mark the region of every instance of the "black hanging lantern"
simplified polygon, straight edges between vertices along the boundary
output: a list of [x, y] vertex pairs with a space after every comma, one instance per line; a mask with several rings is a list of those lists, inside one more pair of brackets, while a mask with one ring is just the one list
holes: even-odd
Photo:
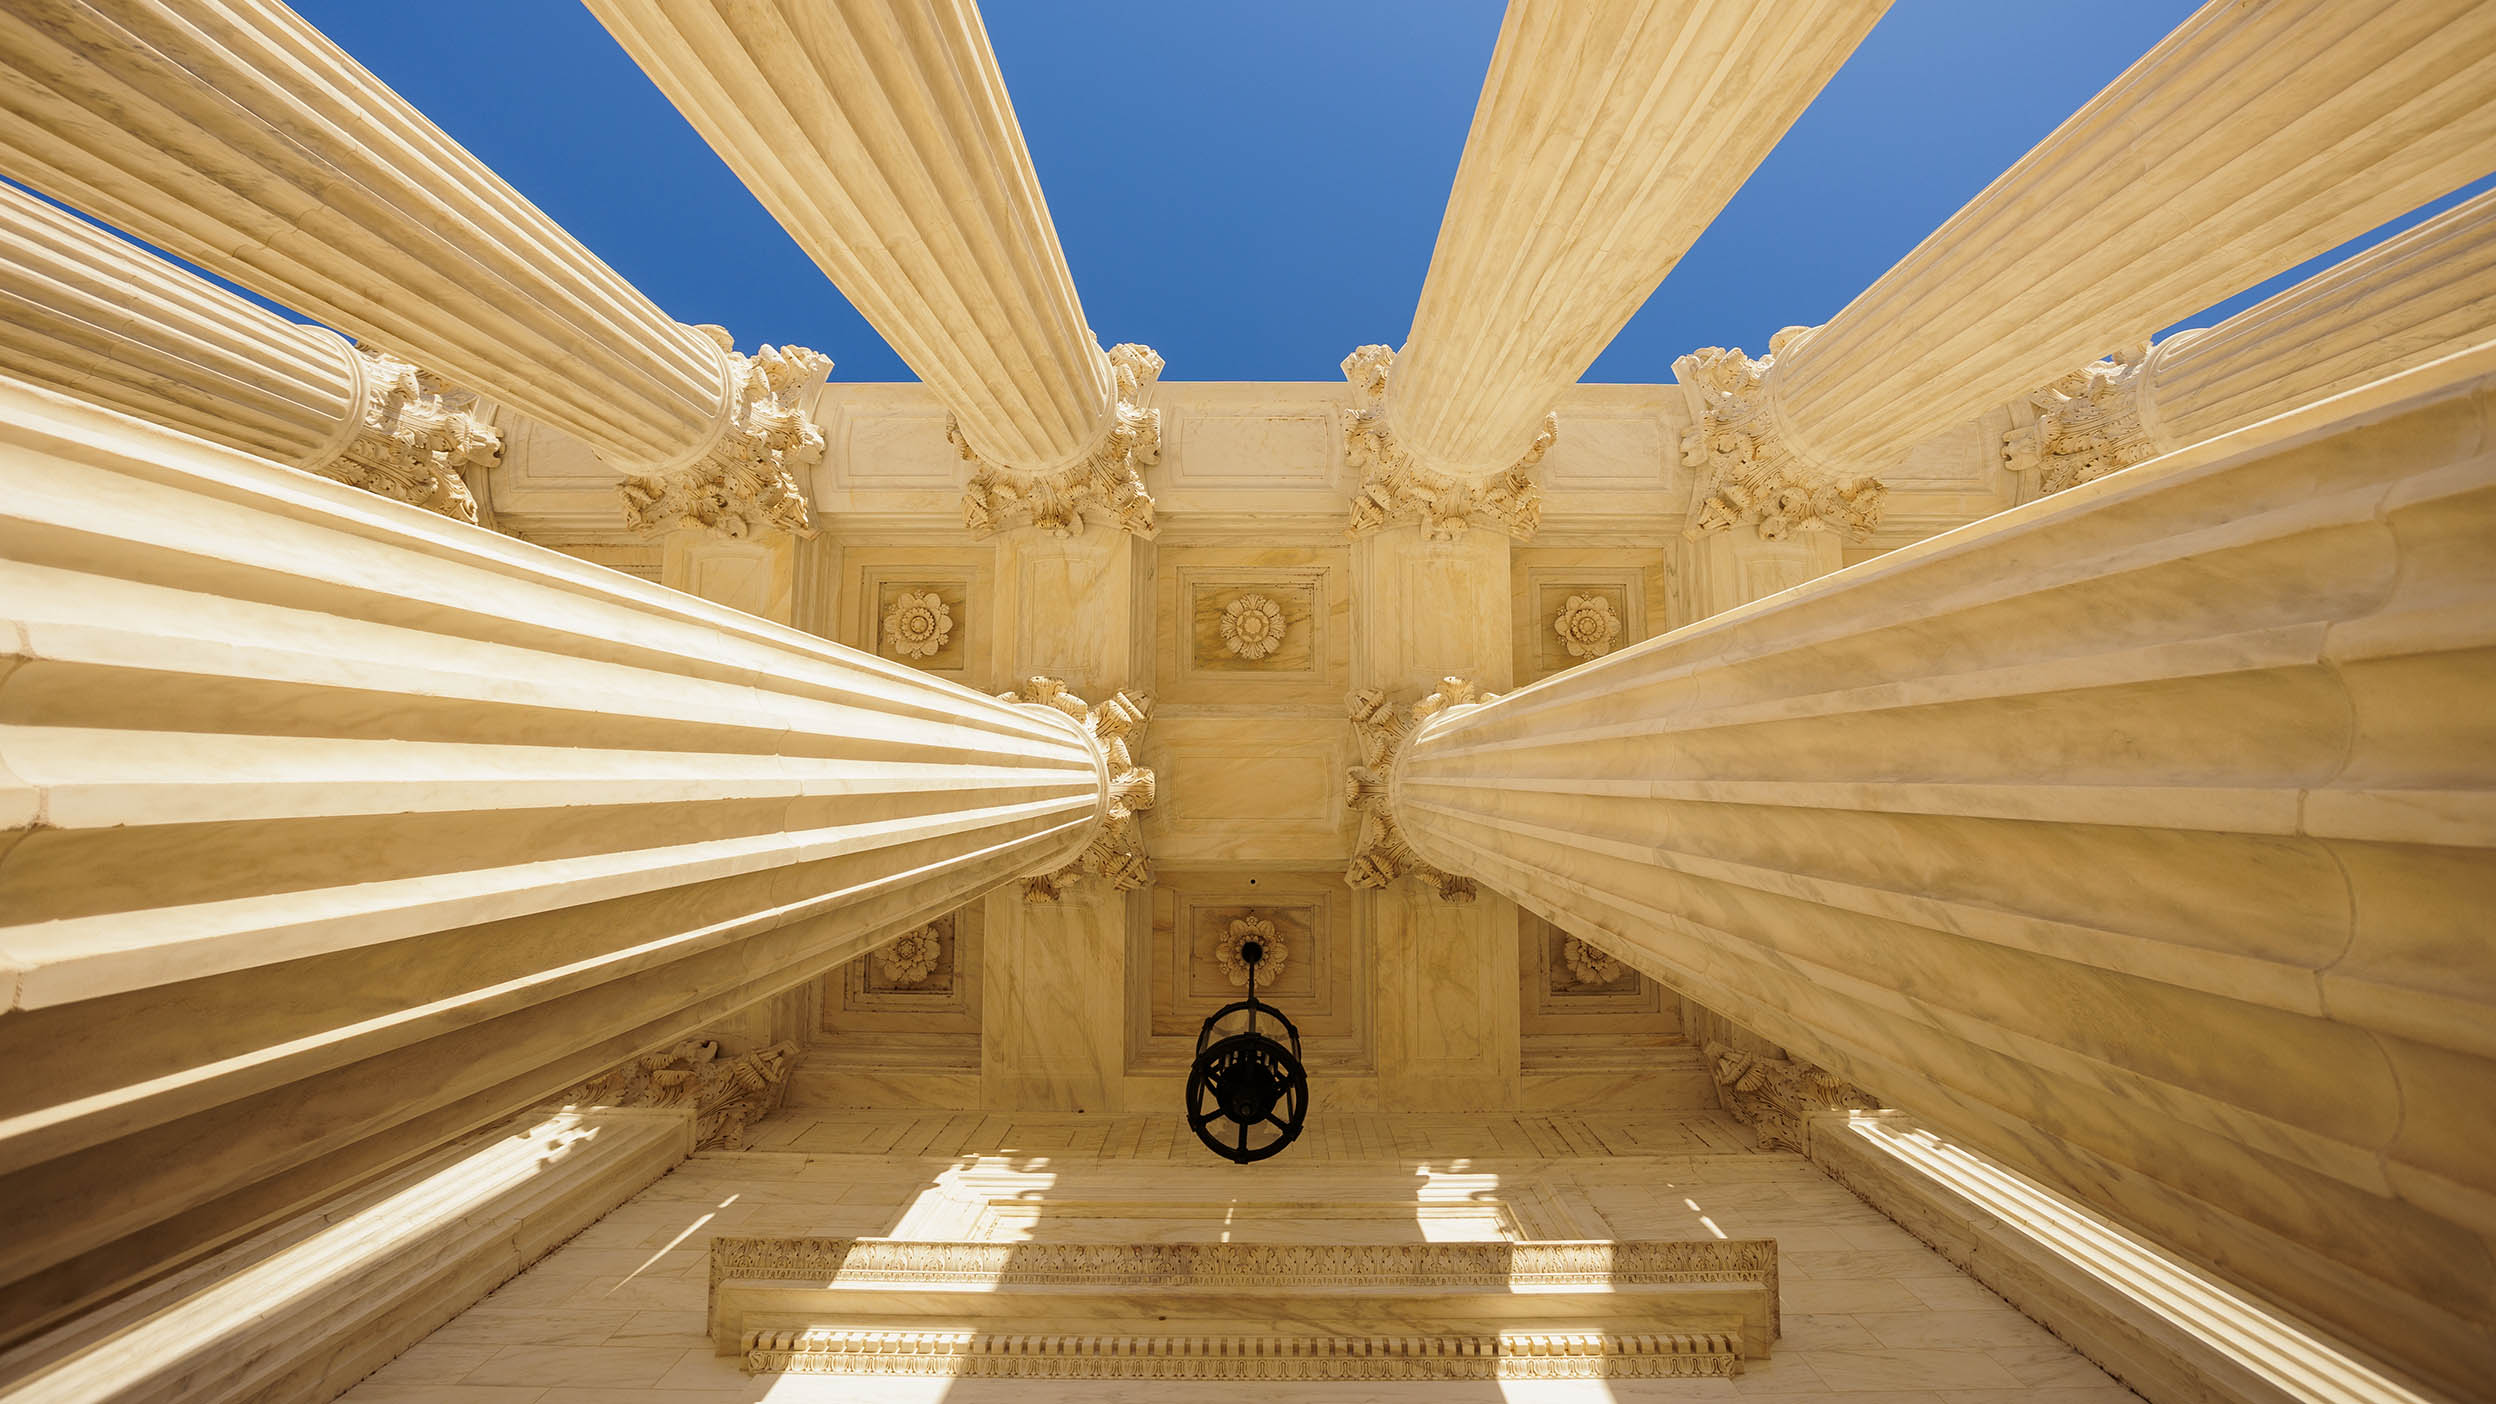
[[1244, 1164], [1274, 1156], [1294, 1141], [1304, 1128], [1308, 1091], [1297, 1029], [1280, 1011], [1256, 998], [1256, 972], [1265, 955], [1264, 944], [1251, 938], [1240, 945], [1239, 956], [1248, 973], [1248, 997], [1222, 1007], [1203, 1022], [1185, 1092], [1190, 1126], [1202, 1142], [1225, 1159]]

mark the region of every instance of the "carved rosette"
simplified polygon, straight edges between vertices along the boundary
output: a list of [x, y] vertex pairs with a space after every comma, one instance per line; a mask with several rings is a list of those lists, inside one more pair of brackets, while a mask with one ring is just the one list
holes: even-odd
[[1364, 689], [1348, 695], [1347, 707], [1362, 760], [1346, 772], [1345, 803], [1361, 814], [1360, 832], [1345, 880], [1354, 887], [1384, 888], [1402, 876], [1412, 875], [1432, 887], [1443, 901], [1471, 902], [1477, 893], [1472, 879], [1449, 874], [1422, 861], [1403, 838], [1392, 811], [1390, 791], [1395, 763], [1406, 741], [1421, 724], [1444, 709], [1490, 702], [1495, 694], [1478, 694], [1469, 679], [1442, 678], [1439, 690], [1400, 710], [1390, 704], [1380, 689]]
[[1704, 1052], [1725, 1109], [1755, 1130], [1761, 1149], [1805, 1150], [1804, 1129], [1810, 1115], [1821, 1111], [1877, 1108], [1877, 1101], [1845, 1081], [1808, 1062], [1736, 1049], [1721, 1042], [1708, 1042]]
[[1547, 414], [1535, 439], [1518, 462], [1479, 481], [1462, 477], [1423, 464], [1398, 440], [1387, 421], [1386, 390], [1396, 351], [1383, 345], [1364, 345], [1345, 358], [1341, 368], [1352, 388], [1354, 407], [1344, 422], [1346, 464], [1364, 475], [1352, 502], [1350, 535], [1359, 536], [1401, 523], [1416, 522], [1431, 539], [1454, 540], [1470, 527], [1502, 530], [1518, 540], [1531, 540], [1538, 528], [1543, 503], [1532, 473], [1557, 436], [1556, 414]]
[[922, 925], [906, 932], [872, 954], [880, 974], [893, 985], [914, 986], [925, 982], [941, 962], [943, 951], [942, 938], [932, 925]]
[[1611, 651], [1623, 627], [1608, 598], [1600, 595], [1570, 595], [1554, 619], [1554, 629], [1571, 656], [1579, 658], [1601, 657]]
[[1154, 505], [1139, 471], [1160, 461], [1161, 412], [1142, 403], [1164, 367], [1163, 358], [1147, 346], [1123, 342], [1106, 352], [1116, 381], [1112, 420], [1102, 441], [1073, 463], [1043, 472], [1026, 472], [988, 461], [973, 448], [952, 416], [947, 419], [947, 439], [974, 469], [963, 500], [966, 526], [983, 537], [1017, 526], [1032, 525], [1060, 538], [1081, 534], [1088, 518], [1148, 540], [1157, 534]]
[[1562, 951], [1564, 961], [1578, 984], [1586, 986], [1598, 986], [1610, 984], [1622, 977], [1627, 968], [1620, 960], [1572, 935], [1564, 940]]
[[777, 1110], [785, 1094], [787, 1078], [799, 1046], [787, 1040], [747, 1053], [724, 1057], [716, 1040], [696, 1039], [627, 1062], [566, 1091], [557, 1100], [563, 1104], [627, 1107], [692, 1107], [696, 1113], [696, 1150], [743, 1150], [748, 1126]]
[[1233, 655], [1251, 661], [1269, 656], [1279, 648], [1287, 632], [1285, 617], [1280, 605], [1265, 596], [1252, 594], [1235, 599], [1225, 607], [1219, 625], [1225, 649]]
[[1813, 329], [1788, 326], [1771, 337], [1769, 357], [1752, 359], [1737, 348], [1706, 347], [1674, 361], [1675, 375], [1693, 420], [1681, 439], [1682, 461], [1696, 474], [1688, 536], [1754, 525], [1762, 537], [1775, 541], [1797, 530], [1835, 529], [1858, 541], [1878, 527], [1886, 489], [1875, 478], [1838, 474], [1798, 457], [1779, 430], [1763, 382], [1777, 355]]
[[2038, 416], [2033, 424], [2014, 428], [2003, 435], [2002, 455], [2005, 466], [2017, 472], [2038, 474], [2040, 495], [2059, 492], [2147, 460], [2159, 451], [2146, 421], [2145, 389], [2151, 348], [2145, 343], [2074, 371], [2028, 397]]
[[802, 478], [823, 456], [825, 439], [809, 415], [810, 391], [829, 375], [831, 359], [805, 347], [764, 345], [751, 357], [735, 352], [733, 339], [723, 327], [707, 325], [697, 328], [717, 343], [724, 358], [729, 399], [725, 421], [705, 452], [685, 466], [659, 474], [629, 477], [620, 485], [628, 527], [645, 535], [680, 527], [699, 528], [733, 540], [776, 529], [803, 537], [814, 535]]
[[954, 627], [949, 608], [935, 590], [921, 592], [905, 591], [897, 596], [882, 619], [882, 637], [885, 649], [893, 655], [904, 657], [931, 657], [942, 649]]
[[1257, 966], [1260, 978], [1270, 985], [1279, 976], [1287, 961], [1288, 951], [1271, 920], [1254, 914], [1232, 920], [1226, 933], [1216, 939], [1212, 954], [1232, 986], [1245, 988], [1249, 979], [1249, 966], [1240, 953], [1248, 941], [1258, 942], [1262, 950]]
[[361, 362], [364, 385], [362, 422], [343, 451], [313, 470], [334, 480], [472, 524], [479, 522], [478, 506], [459, 470], [489, 468], [499, 462], [503, 446], [499, 431], [475, 418], [476, 396], [455, 389], [407, 361], [359, 345], [354, 352]]
[[1020, 691], [1000, 694], [1001, 701], [1054, 709], [1085, 725], [1105, 751], [1110, 779], [1107, 810], [1085, 850], [1062, 869], [1024, 879], [1025, 899], [1036, 904], [1059, 901], [1068, 886], [1087, 877], [1105, 882], [1111, 891], [1124, 892], [1144, 886], [1151, 876], [1138, 813], [1154, 806], [1155, 772], [1134, 762], [1132, 750], [1149, 718], [1151, 697], [1122, 691], [1095, 706], [1070, 693], [1060, 680], [1035, 676]]

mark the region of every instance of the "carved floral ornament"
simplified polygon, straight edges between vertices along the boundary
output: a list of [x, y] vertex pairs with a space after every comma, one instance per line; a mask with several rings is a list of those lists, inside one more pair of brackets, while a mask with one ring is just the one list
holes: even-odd
[[500, 432], [477, 417], [477, 396], [453, 387], [411, 363], [359, 344], [349, 354], [357, 361], [359, 415], [348, 428], [349, 440], [324, 462], [305, 464], [318, 475], [469, 523], [479, 523], [479, 507], [460, 470], [490, 468], [500, 461], [503, 446]]
[[744, 1149], [746, 1127], [779, 1109], [798, 1046], [788, 1040], [742, 1054], [724, 1056], [717, 1040], [697, 1039], [680, 1042], [665, 1052], [643, 1055], [565, 1091], [558, 1099], [561, 1104], [627, 1107], [691, 1107], [696, 1114], [695, 1150]]
[[1353, 887], [1384, 888], [1402, 876], [1413, 875], [1432, 887], [1442, 901], [1471, 902], [1476, 894], [1474, 880], [1447, 873], [1423, 862], [1404, 840], [1388, 802], [1394, 767], [1406, 740], [1427, 719], [1448, 708], [1475, 705], [1493, 700], [1496, 694], [1479, 694], [1470, 680], [1444, 677], [1438, 690], [1401, 710], [1389, 704], [1382, 689], [1364, 689], [1348, 696], [1347, 707], [1362, 760], [1347, 771], [1345, 793], [1347, 806], [1361, 813], [1361, 827], [1345, 880]]
[[1259, 978], [1269, 984], [1278, 978], [1286, 962], [1288, 950], [1277, 934], [1274, 922], [1261, 915], [1252, 914], [1230, 921], [1228, 932], [1216, 938], [1212, 953], [1233, 987], [1246, 987], [1250, 968], [1241, 956], [1242, 947], [1249, 941], [1259, 942], [1262, 952], [1258, 965]]
[[937, 969], [943, 957], [943, 940], [931, 923], [914, 928], [873, 953], [879, 972], [889, 983], [900, 986], [914, 986], [924, 983]]
[[974, 469], [963, 501], [966, 526], [982, 538], [1016, 526], [1031, 525], [1057, 537], [1080, 535], [1089, 518], [1149, 540], [1157, 534], [1154, 502], [1143, 484], [1140, 469], [1158, 463], [1161, 446], [1161, 411], [1143, 405], [1164, 366], [1163, 358], [1147, 346], [1123, 342], [1105, 352], [1114, 376], [1113, 413], [1102, 440], [1072, 462], [1052, 469], [1028, 471], [988, 461], [973, 447], [952, 415], [947, 420], [947, 439]]
[[1564, 962], [1569, 968], [1577, 983], [1584, 986], [1608, 985], [1620, 979], [1627, 972], [1623, 962], [1576, 937], [1564, 938], [1562, 951]]
[[1396, 351], [1383, 345], [1358, 346], [1340, 365], [1352, 388], [1354, 407], [1345, 420], [1346, 465], [1363, 473], [1363, 481], [1352, 502], [1349, 535], [1358, 537], [1399, 523], [1416, 522], [1430, 539], [1455, 540], [1470, 527], [1502, 530], [1518, 540], [1530, 540], [1539, 528], [1542, 495], [1531, 474], [1556, 438], [1556, 414], [1547, 414], [1535, 439], [1516, 463], [1476, 481], [1424, 465], [1397, 438], [1387, 420], [1386, 391]]
[[931, 657], [942, 649], [955, 626], [948, 606], [934, 590], [905, 591], [897, 596], [882, 618], [882, 637], [886, 651], [900, 657]]
[[2007, 431], [2003, 436], [2002, 461], [2012, 472], [2037, 472], [2040, 495], [2059, 492], [2148, 460], [2162, 451], [2152, 386], [2155, 362], [2167, 350], [2204, 334], [2199, 329], [2181, 332], [2152, 348], [2147, 341], [2067, 374], [2027, 397], [2037, 416], [2034, 423]]
[[1070, 885], [1089, 877], [1105, 882], [1111, 891], [1123, 892], [1143, 887], [1151, 876], [1138, 813], [1154, 806], [1155, 772], [1135, 763], [1131, 747], [1150, 718], [1150, 694], [1117, 693], [1096, 706], [1068, 692], [1062, 680], [1035, 676], [1019, 691], [1000, 694], [1001, 701], [1056, 710], [1083, 725], [1100, 744], [1106, 757], [1109, 777], [1107, 808], [1084, 851], [1063, 868], [1024, 880], [1025, 900], [1034, 903], [1056, 903]]
[[1604, 656], [1614, 647], [1623, 627], [1608, 598], [1600, 595], [1570, 595], [1554, 619], [1554, 630], [1572, 657], [1591, 658]]
[[1755, 1130], [1761, 1149], [1806, 1150], [1805, 1135], [1810, 1115], [1821, 1111], [1878, 1107], [1878, 1102], [1866, 1093], [1814, 1064], [1710, 1042], [1703, 1051], [1725, 1109]]
[[706, 325], [696, 328], [720, 348], [728, 394], [723, 421], [708, 444], [686, 464], [660, 473], [626, 478], [619, 489], [625, 501], [627, 526], [646, 535], [674, 528], [698, 528], [732, 540], [774, 530], [807, 537], [815, 535], [801, 479], [823, 456], [825, 442], [810, 413], [811, 391], [827, 377], [833, 361], [808, 347], [763, 345], [753, 357], [736, 353], [733, 338], [723, 327]]
[[1249, 660], [1256, 660], [1269, 656], [1279, 648], [1288, 631], [1282, 607], [1264, 595], [1248, 594], [1233, 600], [1225, 607], [1220, 620], [1220, 631], [1226, 649], [1235, 656]]
[[1769, 356], [1753, 360], [1737, 348], [1704, 347], [1675, 361], [1674, 370], [1692, 421], [1681, 437], [1682, 460], [1696, 475], [1688, 536], [1752, 525], [1764, 539], [1778, 540], [1797, 530], [1833, 529], [1862, 541], [1878, 526], [1886, 492], [1882, 484], [1870, 476], [1841, 474], [1798, 457], [1780, 433], [1765, 381], [1778, 356], [1808, 337], [1814, 328], [1795, 326], [1782, 329], [1771, 338]]

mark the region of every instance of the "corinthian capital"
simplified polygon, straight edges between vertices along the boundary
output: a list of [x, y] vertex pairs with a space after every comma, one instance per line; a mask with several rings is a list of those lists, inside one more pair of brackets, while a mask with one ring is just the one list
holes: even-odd
[[645, 534], [681, 527], [702, 529], [733, 539], [773, 529], [807, 537], [813, 534], [802, 476], [821, 460], [825, 440], [809, 414], [809, 392], [829, 375], [831, 359], [805, 347], [764, 345], [752, 357], [735, 352], [733, 337], [722, 326], [699, 327], [717, 343], [722, 357], [722, 415], [707, 446], [681, 466], [647, 476], [629, 477], [621, 485], [628, 527]]
[[1431, 539], [1454, 540], [1471, 526], [1500, 529], [1519, 540], [1530, 540], [1540, 525], [1541, 494], [1530, 473], [1557, 437], [1556, 414], [1548, 414], [1526, 453], [1510, 466], [1478, 480], [1447, 473], [1421, 462], [1394, 433], [1387, 419], [1386, 390], [1396, 352], [1383, 344], [1359, 346], [1340, 365], [1353, 391], [1354, 407], [1344, 424], [1346, 464], [1363, 472], [1363, 482], [1352, 502], [1351, 536], [1363, 535], [1393, 525], [1416, 521]]
[[1805, 1128], [1811, 1115], [1817, 1112], [1877, 1107], [1878, 1103], [1866, 1093], [1813, 1064], [1798, 1059], [1769, 1057], [1760, 1052], [1737, 1049], [1721, 1042], [1709, 1042], [1703, 1050], [1724, 1109], [1755, 1130], [1761, 1148], [1806, 1151]]
[[[2036, 413], [2035, 421], [2004, 433], [2002, 448], [2003, 464], [2015, 472], [2036, 472], [2040, 495], [2059, 492], [2149, 459], [2159, 451], [2149, 391], [2154, 354], [2146, 342], [2069, 373], [2026, 397]], [[2160, 346], [2170, 345], [2200, 333], [2186, 331]]]
[[1442, 678], [1439, 690], [1402, 709], [1390, 704], [1382, 689], [1363, 689], [1347, 696], [1347, 708], [1362, 760], [1346, 772], [1345, 803], [1363, 816], [1355, 851], [1345, 878], [1354, 887], [1382, 888], [1409, 874], [1430, 885], [1443, 901], [1471, 902], [1477, 894], [1473, 880], [1442, 871], [1421, 860], [1404, 839], [1392, 810], [1391, 789], [1395, 766], [1408, 738], [1427, 719], [1451, 707], [1477, 705], [1494, 697], [1480, 693], [1469, 679]]
[[353, 349], [359, 383], [357, 417], [346, 427], [347, 442], [325, 461], [308, 465], [322, 476], [473, 524], [479, 520], [478, 506], [459, 470], [490, 467], [499, 461], [503, 446], [499, 431], [475, 418], [476, 396], [453, 388], [409, 362], [368, 348]]
[[1147, 540], [1156, 536], [1155, 506], [1142, 481], [1140, 469], [1158, 463], [1161, 444], [1161, 411], [1142, 404], [1164, 367], [1163, 358], [1147, 346], [1123, 342], [1106, 352], [1115, 376], [1113, 412], [1105, 437], [1070, 463], [1043, 471], [1024, 471], [991, 462], [978, 453], [949, 414], [947, 438], [974, 469], [963, 500], [966, 525], [981, 537], [1026, 524], [1062, 538], [1080, 534], [1088, 517]]
[[1088, 877], [1104, 881], [1112, 891], [1123, 892], [1144, 886], [1151, 874], [1137, 814], [1154, 806], [1155, 772], [1135, 762], [1132, 748], [1150, 717], [1150, 695], [1120, 691], [1096, 706], [1069, 692], [1061, 680], [1034, 676], [1021, 690], [998, 695], [1005, 702], [1050, 708], [1075, 720], [1089, 731], [1105, 752], [1109, 781], [1106, 809], [1085, 850], [1072, 862], [1052, 872], [1025, 879], [1025, 900], [1041, 904], [1059, 900], [1068, 886]]
[[1800, 454], [1778, 421], [1767, 377], [1777, 355], [1812, 332], [1810, 327], [1786, 327], [1771, 337], [1769, 357], [1751, 358], [1738, 348], [1706, 347], [1675, 360], [1674, 371], [1693, 423], [1681, 435], [1682, 460], [1696, 475], [1688, 535], [1754, 525], [1764, 538], [1779, 539], [1796, 530], [1836, 529], [1859, 541], [1878, 527], [1885, 491], [1883, 485], [1869, 476], [1845, 474]]

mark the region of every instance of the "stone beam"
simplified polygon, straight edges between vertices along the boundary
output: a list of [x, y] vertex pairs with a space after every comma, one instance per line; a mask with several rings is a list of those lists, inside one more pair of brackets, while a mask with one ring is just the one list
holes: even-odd
[[2160, 329], [2489, 172], [2496, 156], [2496, 9], [2474, 0], [2392, 0], [2368, 6], [2309, 0], [2252, 5], [2212, 0], [1823, 326], [1781, 332], [1772, 357], [1711, 377], [1718, 399], [1699, 428], [1743, 435], [1753, 468], [1706, 463], [1693, 514], [1703, 517], [1728, 476], [1741, 480], [1739, 500], [1706, 524], [1725, 528], [1753, 518], [1760, 499], [1837, 491], [1819, 519], [1878, 509], [1869, 487], [1913, 445], [2015, 399], [2114, 348], [2141, 344]]
[[460, 470], [489, 468], [500, 456], [500, 434], [473, 415], [474, 400], [399, 359], [359, 349], [329, 330], [293, 323], [9, 185], [0, 185], [0, 356], [19, 379], [475, 524], [479, 511]]
[[10, 381], [0, 385], [0, 786], [0, 1060], [0, 1194], [12, 1227], [0, 1249], [0, 1335], [14, 1336], [463, 1132], [700, 1029], [995, 887], [1077, 862], [1108, 817], [1114, 781], [1088, 728], [1052, 709], [1010, 705], [891, 662], [530, 545], [376, 502], [367, 494]]
[[0, 13], [0, 172], [192, 263], [584, 440], [627, 479], [627, 517], [645, 530], [692, 524], [736, 535], [761, 527], [808, 529], [802, 474], [823, 449], [806, 403], [831, 363], [804, 347], [764, 348], [753, 358], [734, 353], [723, 331], [679, 324], [391, 90], [277, 0], [53, 0]]
[[952, 439], [975, 472], [965, 514], [979, 532], [1029, 523], [1062, 535], [1080, 531], [1087, 517], [1149, 537], [1154, 518], [1138, 471], [1158, 458], [1159, 414], [1143, 406], [1162, 359], [1139, 345], [1102, 352], [1087, 322], [985, 29], [972, 0], [833, 0], [800, 8], [712, 0], [587, 0], [590, 9], [950, 412]]
[[2496, 340], [2496, 190], [2456, 206], [2210, 328], [2190, 330], [2075, 371], [2028, 397], [2029, 420], [2003, 437], [2004, 462], [2014, 470], [2035, 473], [2040, 493], [2059, 491], [2205, 439], [2224, 434], [2324, 398]]
[[2496, 905], [2496, 737], [2485, 702], [2496, 645], [2496, 461], [2484, 429], [2496, 404], [2496, 347], [2486, 347], [1948, 534], [1575, 668], [1497, 701], [1441, 707], [1400, 747], [1388, 796], [1398, 833], [1422, 864], [1479, 881], [1824, 1069], [2462, 1396], [2496, 1370], [2496, 1142], [2486, 1110], [2496, 1082], [2496, 973], [2481, 915]]
[[[1554, 400], [1580, 377], [1696, 240], [1885, 11], [1887, 0], [1812, 0], [1764, 6], [1733, 0], [1610, 0], [1590, 5], [1509, 7], [1486, 78], [1408, 338], [1399, 352], [1364, 347], [1382, 391], [1364, 456], [1372, 479], [1404, 480], [1384, 518], [1462, 516], [1441, 499], [1509, 475], [1522, 478], [1552, 440]], [[1483, 524], [1531, 535], [1532, 516], [1500, 511], [1494, 500], [1470, 504]]]

